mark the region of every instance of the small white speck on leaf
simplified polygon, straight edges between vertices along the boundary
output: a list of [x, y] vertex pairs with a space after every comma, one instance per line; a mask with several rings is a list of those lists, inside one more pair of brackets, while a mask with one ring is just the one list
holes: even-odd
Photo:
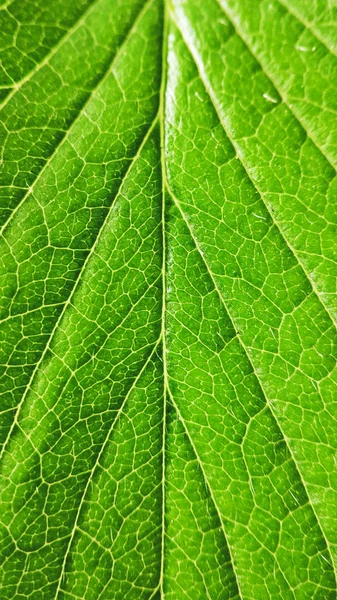
[[314, 52], [316, 50], [316, 46], [309, 47], [300, 45], [296, 45], [295, 48], [297, 50], [301, 52]]
[[269, 93], [265, 93], [264, 92], [263, 97], [270, 102], [275, 103], [277, 103], [277, 99], [276, 99], [268, 94]]

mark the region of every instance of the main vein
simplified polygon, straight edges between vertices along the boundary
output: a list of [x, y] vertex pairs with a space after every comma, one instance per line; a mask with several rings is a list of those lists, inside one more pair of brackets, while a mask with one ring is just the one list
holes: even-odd
[[162, 598], [164, 598], [165, 538], [166, 491], [166, 438], [167, 416], [167, 395], [168, 391], [167, 370], [167, 363], [166, 334], [165, 328], [166, 308], [166, 244], [165, 211], [166, 207], [165, 200], [165, 157], [164, 150], [165, 146], [164, 142], [165, 136], [165, 100], [167, 65], [167, 50], [168, 22], [167, 5], [166, 0], [164, 0], [164, 6], [163, 34], [162, 49], [162, 66], [159, 113], [160, 127], [161, 172], [162, 180], [162, 208], [161, 212], [162, 224], [162, 319], [161, 323], [162, 339], [163, 367], [163, 379], [164, 387], [163, 400], [164, 404], [163, 413], [162, 444], [162, 529], [161, 552], [161, 562], [159, 587]]

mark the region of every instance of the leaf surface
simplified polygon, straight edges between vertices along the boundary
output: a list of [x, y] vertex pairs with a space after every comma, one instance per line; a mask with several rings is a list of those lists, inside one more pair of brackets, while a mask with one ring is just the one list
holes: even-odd
[[160, 600], [269, 600], [333, 600], [336, 596], [337, 541], [336, 416], [337, 380], [336, 221], [336, 111], [337, 59], [333, 42], [333, 10], [329, 3], [269, 2], [173, 0], [165, 6], [160, 0], [109, 0], [57, 2], [55, 14], [50, 3], [33, 2], [34, 10], [20, 0], [3, 6], [4, 36], [2, 123], [2, 234], [0, 242], [1, 327], [1, 411], [0, 564], [1, 598], [41, 600]]

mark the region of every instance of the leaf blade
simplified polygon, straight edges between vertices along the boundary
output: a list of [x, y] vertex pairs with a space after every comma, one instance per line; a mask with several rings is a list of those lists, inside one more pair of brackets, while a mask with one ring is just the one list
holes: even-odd
[[[306, 132], [279, 97], [277, 91], [236, 34], [229, 21], [225, 20], [216, 2], [210, 4], [201, 19], [196, 18], [195, 5], [191, 2], [183, 8], [176, 2], [177, 23], [184, 32], [186, 42], [191, 51], [205, 85], [227, 134], [230, 138], [240, 160], [264, 201], [272, 218], [281, 231], [287, 243], [304, 269], [311, 284], [336, 323], [336, 257], [334, 253], [335, 219], [334, 200], [336, 184], [336, 172], [317, 148], [308, 140]], [[221, 46], [223, 59], [217, 58], [218, 54], [208, 50], [212, 45]], [[254, 94], [250, 93], [253, 80]], [[217, 68], [221, 60], [221, 71]], [[241, 57], [240, 63], [237, 62], [237, 56]], [[281, 140], [279, 134], [281, 128], [282, 134]]]
[[[286, 9], [287, 1], [257, 2], [247, 15], [236, 0], [202, 5], [195, 0], [147, 1], [96, 0], [80, 17], [77, 0], [62, 31], [60, 14], [56, 18], [55, 38], [45, 48], [36, 37], [36, 66], [31, 68], [31, 37], [27, 38], [27, 62], [17, 62], [17, 87], [3, 92], [2, 110], [13, 133], [13, 163], [6, 161], [7, 175], [24, 178], [22, 188], [6, 180], [7, 190], [19, 202], [5, 207], [9, 219], [1, 234], [1, 338], [2, 432], [7, 439], [1, 459], [0, 518], [2, 594], [4, 598], [107, 600], [221, 599], [334, 600], [336, 593], [336, 454], [335, 413], [337, 340], [336, 335], [336, 259], [333, 156], [335, 125], [323, 108], [334, 111], [335, 61], [326, 24], [328, 5]], [[316, 33], [323, 41], [309, 57], [301, 45]], [[34, 125], [34, 100], [40, 120], [30, 138], [14, 121]], [[64, 89], [55, 87], [56, 77], [67, 79], [69, 98], [61, 107]], [[55, 69], [55, 84], [38, 79], [48, 69]], [[24, 15], [21, 0], [4, 7]], [[44, 28], [38, 13], [26, 22], [27, 32], [34, 22]], [[29, 174], [20, 157], [24, 139]], [[36, 144], [57, 132], [48, 148]], [[324, 90], [327, 71], [315, 75], [323, 63], [331, 75]], [[38, 80], [43, 96], [34, 99], [34, 86]], [[291, 60], [289, 81], [282, 69]], [[80, 56], [89, 57], [74, 74]], [[62, 131], [63, 108], [69, 113]]]
[[0, 224], [4, 226], [15, 210], [25, 199], [31, 187], [76, 123], [96, 89], [109, 74], [124, 37], [131, 33], [142, 3], [132, 0], [124, 5], [125, 17], [120, 23], [105, 17], [118, 8], [118, 3], [111, 0], [101, 0], [93, 5], [68, 38], [64, 38], [54, 54], [47, 57], [47, 61], [40, 64], [38, 69], [25, 80], [6, 99], [0, 111], [2, 126], [1, 135], [2, 157], [1, 219]]
[[[168, 92], [168, 114], [167, 153], [170, 158], [168, 177], [174, 198], [179, 198], [179, 204], [201, 252], [210, 274], [229, 313], [261, 386], [297, 463], [309, 496], [315, 499], [312, 503], [335, 561], [334, 533], [335, 526], [331, 517], [327, 526], [330, 503], [318, 489], [320, 485], [329, 491], [329, 498], [334, 497], [333, 482], [321, 481], [322, 471], [319, 453], [313, 458], [312, 449], [315, 444], [322, 449], [326, 445], [325, 428], [333, 428], [333, 409], [326, 410], [322, 398], [326, 401], [333, 398], [335, 361], [332, 355], [329, 365], [327, 352], [319, 350], [320, 344], [325, 344], [325, 331], [330, 341], [326, 344], [334, 353], [335, 341], [335, 329], [315, 297], [306, 290], [306, 281], [273, 224], [267, 221], [263, 228], [254, 216], [257, 202], [259, 214], [263, 214], [262, 204], [248, 181], [246, 187], [244, 175], [229, 141], [218, 126], [218, 138], [213, 124], [213, 145], [209, 142], [205, 150], [202, 136], [197, 137], [195, 130], [199, 123], [190, 123], [188, 117], [183, 119], [173, 100], [189, 93], [189, 107], [203, 95], [203, 113], [198, 118], [209, 127], [218, 120], [213, 108], [207, 108], [207, 97], [201, 86], [196, 87], [197, 93], [191, 91], [191, 81], [196, 81], [196, 72], [190, 62], [189, 72], [178, 78], [174, 57], [171, 55], [172, 85], [181, 89]], [[295, 268], [297, 287], [293, 308], [283, 305], [280, 297], [276, 300], [267, 281], [271, 279], [278, 290], [282, 288], [281, 278], [276, 275]], [[318, 314], [316, 324], [322, 323], [322, 334], [317, 327], [310, 339], [310, 348], [306, 348], [305, 338], [307, 333], [305, 322], [309, 315]], [[293, 323], [298, 334], [296, 350], [297, 358], [289, 350], [290, 337], [287, 328]], [[301, 420], [296, 416], [298, 404], [305, 417], [306, 429], [301, 432]], [[233, 201], [240, 204], [242, 212], [240, 231], [236, 215], [239, 208], [233, 209]], [[194, 141], [189, 145], [189, 153], [183, 159], [180, 152], [189, 139]], [[225, 180], [238, 190], [234, 193], [220, 185]], [[316, 354], [325, 362], [324, 371], [320, 371], [319, 362], [312, 357]], [[331, 458], [334, 452], [334, 437], [329, 437]], [[209, 192], [209, 181], [213, 181], [212, 196]], [[316, 401], [317, 415], [310, 410]], [[248, 244], [250, 251], [238, 252]], [[268, 264], [273, 265], [273, 274], [269, 274]], [[198, 186], [195, 185], [194, 174], [198, 176]], [[223, 218], [222, 210], [226, 210], [226, 223]], [[202, 151], [207, 153], [201, 162]], [[269, 261], [263, 261], [269, 252]], [[258, 224], [254, 235], [254, 222]], [[308, 405], [309, 394], [313, 401]], [[198, 167], [203, 163], [203, 171]], [[184, 185], [181, 177], [184, 172]], [[203, 219], [206, 212], [208, 219]], [[251, 250], [256, 244], [256, 251]]]

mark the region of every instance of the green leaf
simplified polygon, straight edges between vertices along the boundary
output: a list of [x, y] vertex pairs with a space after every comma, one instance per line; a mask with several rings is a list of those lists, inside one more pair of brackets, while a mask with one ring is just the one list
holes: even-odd
[[0, 600], [335, 600], [337, 589], [337, 364], [337, 224], [336, 15], [331, 2], [220, 0], [147, 0], [57, 0], [5, 1], [0, 13], [3, 49], [0, 114], [2, 126], [0, 276], [1, 419], [0, 552]]

